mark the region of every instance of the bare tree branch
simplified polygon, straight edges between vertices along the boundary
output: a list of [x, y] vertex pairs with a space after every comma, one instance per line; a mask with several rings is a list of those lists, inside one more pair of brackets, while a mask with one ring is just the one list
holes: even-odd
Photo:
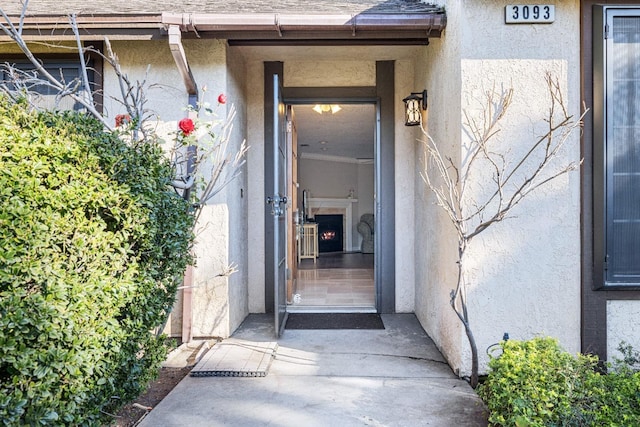
[[18, 32], [21, 36], [22, 34], [24, 23], [24, 19], [26, 15], [27, 7], [28, 9], [29, 0], [25, 0], [23, 4], [23, 6], [20, 17]]
[[[470, 139], [460, 172], [451, 158], [443, 156], [441, 149], [423, 128], [425, 158], [421, 176], [436, 199], [436, 205], [444, 210], [455, 229], [458, 241], [457, 279], [455, 287], [450, 294], [450, 305], [463, 325], [471, 348], [472, 358], [472, 371], [470, 382], [474, 388], [478, 382], [478, 353], [469, 317], [466, 290], [468, 284], [464, 269], [465, 255], [470, 242], [478, 235], [493, 225], [508, 217], [513, 209], [532, 192], [561, 176], [579, 168], [581, 161], [574, 161], [563, 164], [555, 162], [574, 131], [580, 129], [586, 110], [576, 121], [568, 112], [559, 82], [547, 73], [545, 80], [550, 98], [550, 107], [544, 119], [547, 128], [544, 134], [535, 139], [529, 149], [510, 167], [504, 150], [492, 147], [497, 143], [496, 137], [500, 131], [500, 124], [507, 113], [513, 99], [513, 89], [498, 91], [494, 88], [486, 93], [485, 106], [481, 114], [481, 119], [477, 119], [467, 111], [464, 112], [463, 130]], [[476, 176], [486, 176], [488, 171], [494, 187], [482, 202], [475, 201], [475, 196], [467, 194], [473, 183], [477, 184]], [[514, 184], [517, 176], [522, 180]]]
[[81, 73], [84, 89], [83, 93], [87, 96], [87, 102], [94, 106], [93, 94], [92, 96], [91, 88], [88, 77], [87, 68], [85, 58], [83, 54], [84, 50], [84, 47], [81, 41], [77, 23], [76, 15], [72, 14], [69, 18], [72, 29], [75, 37], [78, 50], [79, 54], [79, 58], [81, 67]]
[[[4, 19], [6, 23], [0, 23], [0, 27], [7, 35], [13, 39], [29, 61], [34, 67], [44, 82], [57, 90], [59, 94], [64, 94], [82, 105], [89, 113], [102, 122], [107, 129], [112, 130], [112, 128], [108, 122], [96, 108], [92, 101], [90, 102], [85, 95], [80, 95], [76, 92], [68, 91], [68, 87], [62, 80], [57, 78], [47, 71], [40, 60], [39, 61], [31, 51], [22, 36], [22, 28], [28, 2], [25, 2], [20, 18], [19, 28], [16, 28], [6, 13], [0, 7], [0, 14]], [[83, 56], [83, 50], [80, 50], [79, 56]]]

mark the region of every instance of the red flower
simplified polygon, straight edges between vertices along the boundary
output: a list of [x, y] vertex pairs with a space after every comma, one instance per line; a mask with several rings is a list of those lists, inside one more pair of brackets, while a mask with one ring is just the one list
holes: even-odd
[[190, 134], [195, 130], [195, 126], [193, 121], [189, 118], [185, 118], [181, 120], [180, 120], [178, 124], [178, 125], [184, 136], [188, 136]]
[[118, 127], [119, 127], [126, 124], [130, 122], [130, 116], [127, 114], [117, 114], [115, 118], [115, 126]]
[[227, 98], [225, 94], [220, 94], [218, 97], [218, 103], [221, 104], [225, 104], [227, 100]]

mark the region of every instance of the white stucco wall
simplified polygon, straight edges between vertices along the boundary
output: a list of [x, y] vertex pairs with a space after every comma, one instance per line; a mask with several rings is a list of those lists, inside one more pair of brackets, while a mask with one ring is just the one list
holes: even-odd
[[[457, 247], [454, 229], [443, 211], [435, 205], [435, 199], [420, 176], [425, 163], [422, 143], [414, 141], [413, 146], [416, 160], [414, 177], [415, 185], [415, 252], [416, 256], [415, 313], [428, 334], [435, 342], [454, 369], [460, 369], [462, 363], [463, 329], [448, 304], [450, 291], [455, 280]], [[430, 45], [424, 48], [416, 64], [415, 87], [427, 89], [429, 105], [426, 115], [426, 126], [429, 133], [439, 145], [442, 152], [458, 162], [460, 157], [461, 89], [461, 72], [460, 49], [462, 33], [461, 14], [462, 2], [447, 2], [448, 25], [441, 39], [430, 39]], [[419, 129], [414, 129], [415, 138], [423, 138]]]
[[[240, 177], [213, 199], [204, 209], [197, 227], [195, 252], [197, 263], [194, 273], [192, 335], [196, 337], [229, 336], [247, 314], [247, 278], [245, 202], [240, 191], [244, 186], [244, 178]], [[122, 68], [133, 82], [145, 80], [149, 83], [147, 108], [157, 116], [160, 132], [171, 132], [177, 128], [177, 121], [186, 115], [185, 108], [188, 104], [188, 96], [166, 41], [137, 42], [113, 41], [112, 46], [119, 58]], [[245, 116], [243, 79], [234, 79], [234, 75], [242, 75], [243, 61], [228, 56], [226, 42], [211, 40], [184, 40], [183, 44], [192, 72], [200, 90], [200, 101], [210, 103], [219, 119], [224, 119], [232, 103], [238, 107], [238, 114], [234, 122], [235, 129], [230, 142], [230, 150], [236, 150], [243, 138]], [[112, 117], [126, 111], [111, 97], [119, 95], [119, 88], [113, 70], [105, 66], [104, 90], [105, 96], [105, 115]], [[170, 332], [174, 335], [180, 335], [181, 297], [175, 307]], [[238, 272], [229, 277], [218, 277], [231, 262], [238, 264]], [[226, 93], [229, 101], [227, 105], [218, 105], [217, 98], [219, 93]], [[200, 119], [212, 119], [202, 115]]]
[[612, 361], [616, 358], [621, 358], [622, 356], [618, 349], [619, 345], [623, 343], [630, 344], [635, 351], [640, 351], [640, 337], [637, 331], [638, 329], [637, 324], [640, 317], [640, 306], [639, 301], [627, 300], [612, 300], [607, 302], [606, 310], [607, 316], [607, 355], [609, 360]]
[[320, 86], [335, 87], [364, 86], [375, 86], [376, 77], [376, 70], [375, 61], [366, 61], [357, 59], [349, 60], [319, 58], [315, 60], [297, 60], [284, 62], [284, 85], [288, 87], [316, 87]]
[[415, 206], [412, 202], [415, 198], [415, 181], [414, 172], [416, 161], [413, 148], [416, 141], [416, 136], [413, 128], [404, 125], [404, 117], [405, 111], [403, 99], [413, 92], [422, 91], [422, 86], [414, 86], [414, 70], [416, 65], [413, 59], [401, 59], [395, 61], [395, 121], [395, 220], [396, 224], [395, 241], [395, 254], [396, 312], [414, 312], [415, 292], [416, 253], [414, 249], [413, 240], [416, 236], [415, 229]]
[[265, 220], [264, 133], [264, 91], [263, 62], [245, 55], [246, 64], [247, 116], [251, 118], [247, 122], [247, 142], [250, 148], [247, 157], [247, 163], [248, 247], [248, 258], [250, 262], [247, 269], [248, 279], [248, 308], [250, 313], [265, 313]]
[[[577, 1], [556, 2], [556, 23], [549, 25], [504, 25], [504, 1], [447, 1], [448, 25], [444, 39], [425, 49], [425, 84], [433, 88], [428, 126], [435, 139], [451, 148], [449, 141], [460, 141], [458, 160], [465, 157], [464, 146], [469, 140], [462, 127], [462, 116], [446, 106], [450, 101], [477, 118], [482, 110], [482, 95], [491, 88], [514, 87], [514, 99], [499, 136], [514, 159], [545, 129], [542, 122], [550, 104], [543, 78], [547, 72], [558, 78], [569, 110], [576, 115], [580, 114], [579, 43], [579, 5]], [[464, 267], [469, 279], [469, 313], [483, 368], [488, 360], [484, 349], [501, 339], [503, 332], [508, 332], [513, 339], [527, 339], [537, 335], [550, 335], [558, 338], [567, 351], [576, 352], [580, 350], [580, 183], [578, 172], [562, 177], [532, 194], [513, 211], [513, 218], [493, 226], [471, 243]], [[436, 266], [437, 255], [430, 251], [433, 260], [419, 274], [419, 282], [436, 280], [438, 284], [418, 283], [419, 288], [440, 290], [419, 298], [418, 315], [452, 364], [463, 375], [468, 375], [470, 368], [470, 352], [466, 339], [450, 312], [448, 292], [455, 284], [454, 270]], [[576, 132], [558, 160], [565, 163], [580, 160], [579, 136]], [[455, 250], [447, 240], [454, 237], [433, 229], [424, 239], [435, 239], [435, 245]], [[470, 195], [480, 199], [490, 179], [479, 175]], [[453, 90], [443, 104], [435, 102], [436, 91]], [[448, 336], [458, 330], [459, 342]], [[438, 111], [440, 107], [452, 113], [444, 116]], [[455, 253], [444, 256], [451, 263]], [[428, 301], [434, 296], [439, 302]]]
[[[248, 196], [247, 191], [248, 177], [246, 163], [241, 175], [229, 185], [229, 189], [225, 193], [229, 211], [233, 213], [230, 217], [230, 242], [229, 246], [230, 260], [237, 265], [238, 272], [230, 276], [228, 297], [230, 306], [229, 329], [231, 333], [236, 329], [249, 313], [248, 302], [249, 297], [248, 288], [248, 267], [249, 263], [248, 252]], [[246, 85], [246, 65], [243, 56], [227, 46], [226, 51], [227, 77], [226, 93], [228, 105], [235, 107], [236, 115], [234, 122], [234, 131], [232, 135], [231, 146], [237, 151], [243, 142], [246, 143], [247, 132]]]

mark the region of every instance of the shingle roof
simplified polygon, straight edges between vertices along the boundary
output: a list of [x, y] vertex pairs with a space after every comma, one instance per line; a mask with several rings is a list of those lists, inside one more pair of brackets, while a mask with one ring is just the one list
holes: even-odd
[[[264, 40], [283, 42], [302, 40], [325, 40], [362, 43], [368, 40], [378, 43], [427, 43], [429, 37], [439, 37], [446, 26], [446, 16], [442, 7], [427, 3], [428, 0], [320, 0], [310, 1], [288, 0], [46, 0], [31, 0], [28, 5], [23, 34], [25, 38], [33, 40], [72, 39], [74, 33], [69, 31], [68, 15], [76, 14], [81, 39], [91, 40], [105, 36], [123, 39], [144, 39], [166, 37], [169, 27], [179, 27], [183, 32], [233, 41]], [[0, 7], [15, 23], [22, 10], [21, 0], [2, 0]], [[0, 40], [8, 38], [0, 31]]]
[[[360, 14], [365, 13], [390, 14], [397, 13], [432, 13], [441, 11], [441, 7], [419, 0], [318, 0], [312, 1], [290, 0], [172, 0], [30, 0], [27, 11], [31, 15], [65, 15], [71, 13], [82, 15], [105, 14], [154, 14], [164, 12], [191, 13], [226, 13], [235, 14], [246, 13], [327, 14]], [[22, 9], [21, 0], [3, 0], [1, 8], [10, 15], [18, 15]]]

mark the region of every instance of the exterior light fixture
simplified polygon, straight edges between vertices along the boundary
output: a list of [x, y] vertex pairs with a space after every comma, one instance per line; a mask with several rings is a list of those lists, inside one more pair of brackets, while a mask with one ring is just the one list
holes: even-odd
[[421, 92], [412, 93], [402, 100], [405, 104], [405, 126], [413, 126], [420, 125], [422, 121], [422, 115], [421, 110], [427, 111], [427, 91], [425, 90]]
[[338, 112], [342, 109], [339, 105], [317, 104], [312, 108], [312, 109], [318, 113], [321, 114], [330, 112], [334, 114]]

